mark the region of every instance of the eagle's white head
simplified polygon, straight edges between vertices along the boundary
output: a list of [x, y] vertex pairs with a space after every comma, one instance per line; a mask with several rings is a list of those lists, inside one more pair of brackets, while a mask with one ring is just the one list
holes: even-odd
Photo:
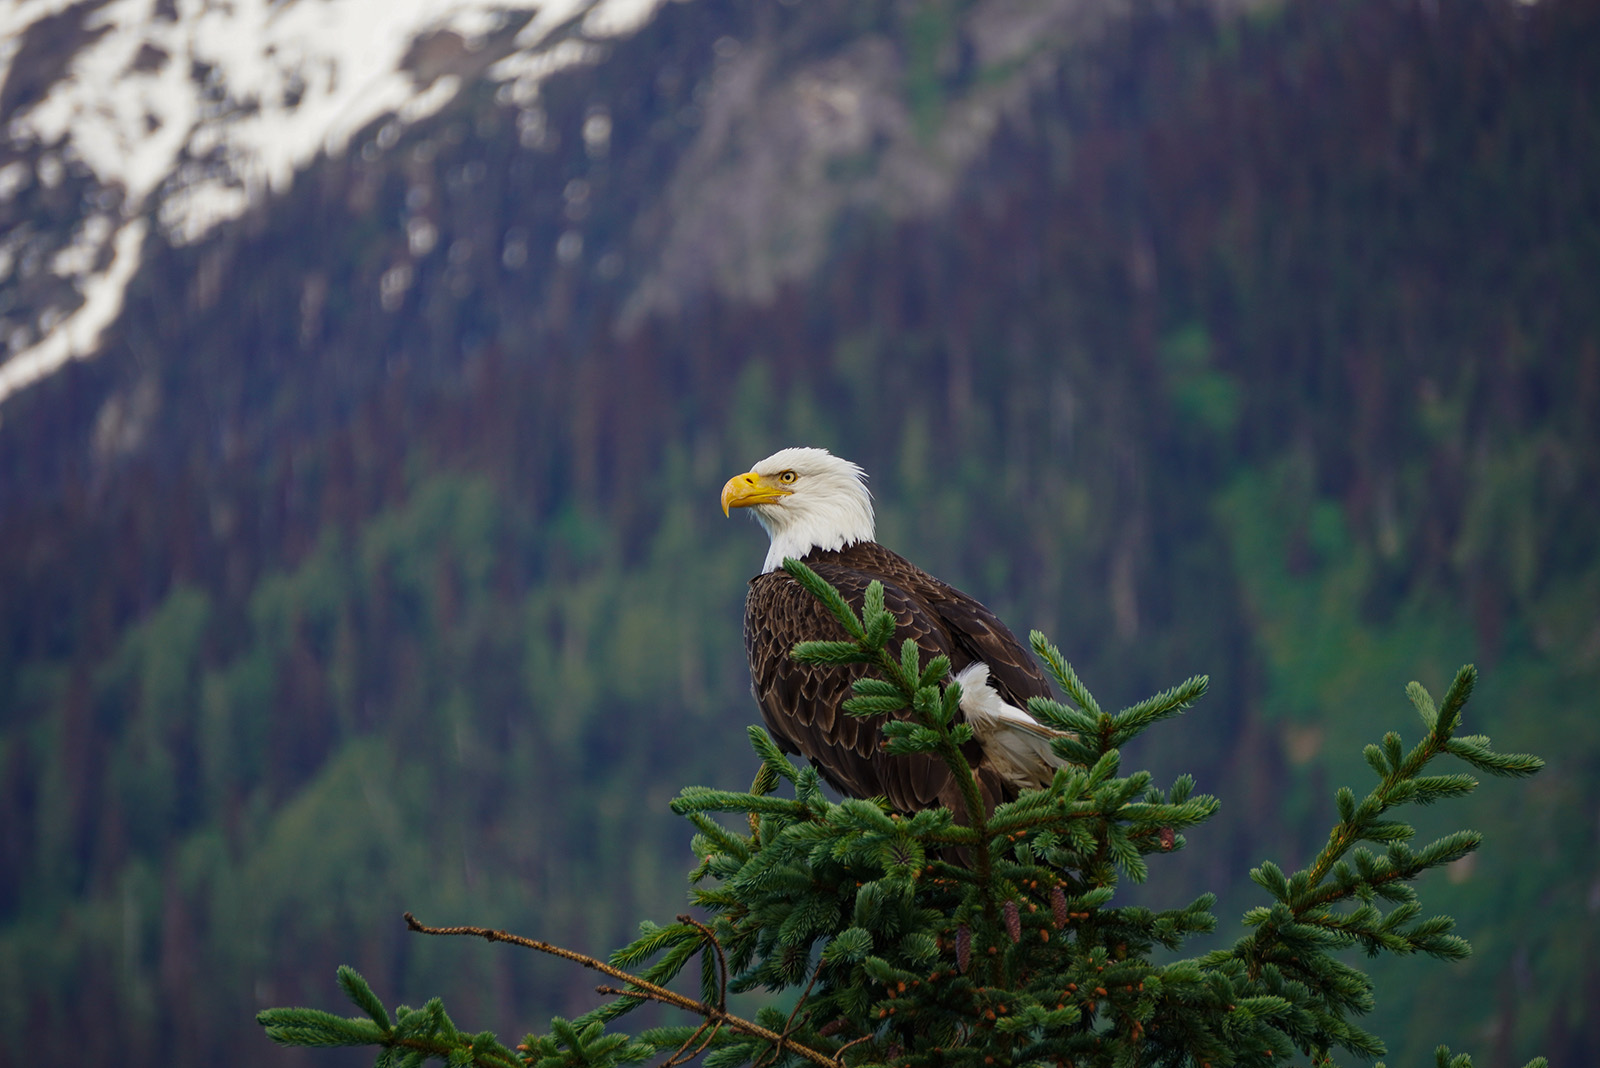
[[837, 550], [857, 542], [874, 540], [874, 513], [863, 470], [853, 463], [834, 456], [823, 448], [786, 448], [757, 463], [750, 471], [731, 478], [722, 489], [721, 502], [725, 514], [735, 507], [749, 507], [772, 539], [762, 571], [778, 569], [785, 557], [802, 558], [813, 549]]

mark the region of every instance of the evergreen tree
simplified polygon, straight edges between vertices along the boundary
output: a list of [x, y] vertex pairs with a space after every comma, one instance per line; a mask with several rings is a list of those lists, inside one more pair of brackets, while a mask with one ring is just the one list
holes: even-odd
[[[1369, 977], [1338, 955], [1348, 948], [1458, 960], [1470, 951], [1447, 915], [1425, 916], [1412, 884], [1422, 873], [1473, 853], [1481, 836], [1463, 829], [1417, 849], [1397, 808], [1463, 796], [1478, 785], [1470, 773], [1435, 770], [1434, 760], [1448, 754], [1489, 775], [1525, 777], [1543, 766], [1538, 757], [1494, 752], [1487, 737], [1457, 733], [1477, 672], [1463, 666], [1439, 704], [1415, 681], [1406, 690], [1425, 731], [1409, 750], [1395, 731], [1365, 750], [1378, 782], [1362, 801], [1347, 787], [1336, 793], [1338, 821], [1310, 866], [1290, 874], [1268, 861], [1250, 873], [1270, 899], [1243, 916], [1246, 933], [1229, 948], [1159, 964], [1155, 956], [1215, 927], [1214, 894], [1166, 911], [1112, 904], [1120, 879], [1145, 880], [1149, 857], [1182, 849], [1185, 831], [1212, 817], [1220, 804], [1184, 776], [1164, 791], [1144, 772], [1121, 776], [1120, 746], [1203, 695], [1208, 679], [1199, 675], [1116, 714], [1107, 714], [1057, 650], [1035, 631], [1031, 644], [1071, 703], [1033, 699], [1031, 714], [1070, 735], [1053, 743], [1071, 763], [1049, 786], [987, 811], [973, 788], [963, 823], [943, 807], [903, 816], [872, 800], [827, 801], [817, 771], [792, 765], [761, 728], [749, 729], [760, 766], [748, 793], [687, 787], [672, 805], [697, 828], [691, 898], [704, 917], [643, 925], [640, 936], [606, 961], [485, 927], [434, 928], [405, 917], [418, 933], [474, 935], [555, 954], [610, 976], [607, 1005], [506, 1048], [491, 1034], [458, 1031], [438, 1000], [391, 1014], [355, 970], [340, 968], [339, 983], [366, 1015], [352, 1019], [305, 1007], [268, 1009], [257, 1016], [271, 1038], [288, 1045], [375, 1045], [380, 1066], [418, 1065], [430, 1058], [491, 1068], [612, 1068], [661, 1056], [668, 1067], [703, 1055], [706, 1067], [886, 1064], [914, 1068], [1004, 1065], [1131, 1066], [1332, 1065], [1341, 1053], [1365, 1060], [1384, 1053], [1384, 1044], [1356, 1022], [1375, 1002]], [[891, 754], [936, 753], [966, 784], [973, 779], [960, 747], [972, 733], [956, 716], [960, 695], [945, 657], [922, 662], [914, 642], [891, 648], [894, 623], [876, 582], [855, 606], [798, 561], [784, 566], [830, 609], [854, 640], [800, 643], [793, 655], [812, 662], [870, 664], [846, 710], [854, 716], [880, 716]], [[620, 1017], [650, 1000], [686, 1010], [691, 1021], [628, 1035], [609, 1028]], [[728, 1011], [727, 994], [762, 988], [774, 997], [749, 1020]], [[698, 958], [697, 996], [667, 987]], [[1438, 1068], [1469, 1068], [1470, 1058], [1438, 1048]], [[718, 819], [730, 813], [745, 817], [737, 832]]]

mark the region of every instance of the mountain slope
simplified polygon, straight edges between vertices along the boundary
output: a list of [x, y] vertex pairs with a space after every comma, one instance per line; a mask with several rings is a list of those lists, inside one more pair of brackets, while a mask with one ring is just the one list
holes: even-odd
[[[1526, 795], [1489, 782], [1466, 821], [1490, 832], [1483, 857], [1425, 892], [1457, 913], [1480, 953], [1464, 967], [1380, 975], [1381, 1032], [1412, 1062], [1439, 1040], [1505, 1065], [1540, 1052], [1581, 1063], [1600, 1042], [1577, 994], [1596, 982], [1587, 930], [1594, 873], [1572, 849], [1591, 838], [1600, 741], [1581, 710], [1595, 683], [1597, 312], [1596, 5], [1572, 0], [1531, 5], [1296, 4], [1235, 22], [1198, 3], [1103, 25], [1076, 44], [991, 72], [968, 10], [927, 25], [892, 6], [671, 4], [592, 62], [545, 79], [534, 110], [479, 81], [411, 128], [376, 126], [254, 209], [187, 246], [152, 240], [106, 350], [7, 400], [0, 432], [0, 1011], [47, 1043], [32, 1055], [169, 1063], [282, 1062], [248, 1020], [261, 1003], [330, 1003], [332, 965], [353, 962], [392, 999], [444, 994], [461, 1022], [514, 1035], [531, 1015], [582, 1007], [570, 973], [495, 952], [415, 945], [394, 917], [497, 924], [603, 951], [641, 918], [676, 912], [687, 836], [662, 813], [684, 781], [741, 788], [751, 772], [739, 727], [751, 718], [737, 632], [742, 583], [761, 554], [760, 533], [714, 513], [720, 481], [783, 442], [827, 443], [873, 472], [885, 541], [1058, 642], [1101, 694], [1136, 693], [1198, 670], [1217, 680], [1205, 706], [1140, 755], [1161, 774], [1192, 769], [1228, 813], [1149, 893], [1225, 888], [1224, 918], [1256, 900], [1231, 882], [1268, 854], [1291, 859], [1325, 834], [1329, 785], [1362, 775], [1355, 744], [1409, 719], [1398, 687], [1479, 660], [1486, 732], [1553, 762]], [[932, 213], [902, 189], [902, 155], [939, 140], [1009, 73], [981, 152], [958, 157]], [[769, 242], [762, 218], [807, 230], [802, 247]]]
[[0, 13], [0, 120], [8, 122], [9, 142], [0, 156], [0, 200], [8, 235], [0, 249], [0, 279], [7, 295], [0, 335], [9, 353], [0, 364], [0, 400], [74, 358], [96, 353], [102, 331], [117, 318], [153, 222], [158, 241], [188, 245], [292, 183], [294, 173], [322, 153], [341, 154], [361, 130], [386, 116], [400, 128], [436, 112], [467, 84], [486, 78], [520, 100], [533, 100], [541, 76], [587, 58], [598, 42], [647, 20], [656, 0], [568, 0], [519, 8], [470, 0], [415, 2], [272, 3], [260, 0], [220, 5], [164, 0], [24, 0]]

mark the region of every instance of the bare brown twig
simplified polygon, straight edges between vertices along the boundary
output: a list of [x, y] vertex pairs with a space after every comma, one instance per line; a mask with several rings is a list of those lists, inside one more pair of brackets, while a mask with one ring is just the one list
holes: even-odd
[[[657, 1068], [675, 1068], [699, 1055], [714, 1040], [722, 1025], [708, 1020], [702, 1023], [668, 1059]], [[707, 1037], [690, 1053], [689, 1048], [703, 1034]]]
[[719, 984], [718, 1007], [725, 1009], [726, 1001], [728, 969], [725, 955], [719, 941], [709, 927], [699, 922], [687, 914], [681, 914], [676, 917], [680, 922], [690, 925], [699, 930], [716, 953], [719, 971]]
[[551, 954], [600, 972], [630, 985], [633, 989], [626, 990], [608, 987], [597, 988], [600, 992], [618, 996], [647, 998], [691, 1012], [736, 1031], [777, 1044], [824, 1068], [837, 1068], [837, 1061], [821, 1052], [790, 1041], [786, 1037], [758, 1024], [729, 1013], [722, 1009], [677, 993], [590, 956], [552, 944], [494, 929], [468, 926], [432, 927], [422, 924], [409, 911], [403, 915], [411, 931], [431, 935], [461, 935], [479, 937], [491, 942], [499, 941]]
[[842, 1045], [835, 1055], [835, 1062], [838, 1066], [843, 1064], [843, 1056], [844, 1052], [853, 1046], [871, 1039], [874, 1035], [870, 1032]]
[[808, 998], [827, 961], [825, 958], [819, 956], [819, 960], [805, 989], [801, 994], [785, 1024], [785, 1035], [791, 1032], [793, 1023], [801, 1008]]
[[[826, 958], [819, 958], [816, 966], [806, 987], [802, 992], [784, 1025], [783, 1034], [786, 1043], [793, 1030], [794, 1020], [808, 999], [809, 995], [827, 962]], [[774, 1047], [772, 1051], [773, 1058], [771, 1063], [775, 1063], [782, 1052], [783, 1046], [779, 1045]], [[836, 1052], [834, 1059], [836, 1063], [843, 1064]], [[755, 1068], [761, 1068], [762, 1062], [757, 1062]]]

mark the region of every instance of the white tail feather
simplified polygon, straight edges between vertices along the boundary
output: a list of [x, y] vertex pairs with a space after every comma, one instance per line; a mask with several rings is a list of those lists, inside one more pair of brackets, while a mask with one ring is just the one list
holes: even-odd
[[985, 663], [974, 662], [954, 677], [962, 691], [960, 707], [993, 766], [1010, 782], [1022, 789], [1038, 789], [1049, 785], [1056, 769], [1069, 763], [1051, 750], [1051, 739], [1072, 735], [1042, 725], [1022, 710], [1008, 704], [988, 682], [989, 671]]

